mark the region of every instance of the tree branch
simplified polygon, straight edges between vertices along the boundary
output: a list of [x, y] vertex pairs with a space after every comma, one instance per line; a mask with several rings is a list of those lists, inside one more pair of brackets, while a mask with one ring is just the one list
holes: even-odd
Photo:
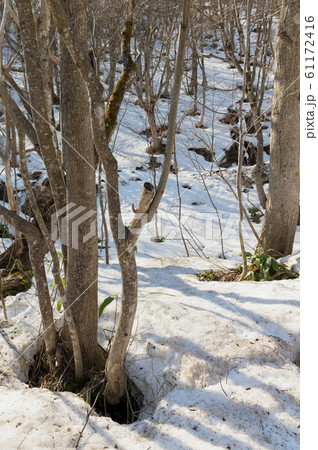
[[166, 151], [164, 160], [162, 173], [159, 182], [157, 191], [148, 211], [148, 220], [150, 222], [158, 207], [163, 195], [170, 171], [171, 160], [174, 147], [175, 139], [178, 104], [183, 70], [184, 56], [187, 39], [190, 4], [191, 0], [184, 0], [184, 6], [182, 22], [180, 28], [179, 34], [178, 49], [173, 83], [171, 105], [168, 118], [169, 127], [167, 137]]
[[[133, 204], [133, 210], [135, 214], [135, 215], [129, 226], [129, 229], [132, 230], [134, 229], [136, 224], [145, 225], [143, 224], [147, 223], [147, 219], [145, 215], [143, 218], [143, 216], [147, 211], [150, 205], [154, 195], [154, 187], [151, 183], [147, 182], [145, 183], [144, 183], [140, 198], [138, 204], [137, 208], [135, 209]], [[146, 220], [143, 221], [142, 219], [146, 219]], [[144, 223], [140, 224], [140, 222]]]
[[6, 67], [2, 66], [2, 71], [5, 78], [14, 90], [19, 96], [24, 107], [30, 116], [32, 117], [32, 112], [31, 108], [29, 104], [25, 99], [26, 95], [18, 85], [10, 74]]
[[124, 68], [121, 75], [109, 100], [105, 116], [106, 136], [108, 144], [117, 125], [117, 119], [122, 101], [127, 88], [127, 86], [132, 76], [136, 69], [136, 65], [132, 59], [130, 49], [131, 39], [133, 27], [132, 17], [133, 5], [133, 0], [130, 0], [128, 4], [127, 19], [124, 26], [121, 43], [121, 48]]
[[27, 239], [35, 239], [40, 238], [41, 234], [38, 228], [25, 219], [21, 217], [14, 212], [1, 205], [0, 206], [0, 216], [2, 219], [13, 227], [17, 229], [24, 234]]
[[4, 105], [19, 132], [20, 131], [27, 135], [30, 140], [34, 146], [38, 146], [38, 140], [35, 129], [31, 123], [27, 119], [18, 106], [12, 98], [8, 92], [5, 86], [5, 79], [0, 75], [0, 96]]

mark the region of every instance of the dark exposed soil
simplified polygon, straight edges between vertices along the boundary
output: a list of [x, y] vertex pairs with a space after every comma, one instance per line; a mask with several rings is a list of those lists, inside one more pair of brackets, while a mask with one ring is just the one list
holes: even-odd
[[234, 281], [238, 281], [240, 277], [240, 275], [236, 270], [224, 271], [214, 271], [210, 270], [212, 271], [203, 271], [199, 274], [197, 274], [197, 278], [201, 281], [229, 281], [227, 282]]
[[40, 350], [34, 357], [34, 361], [30, 367], [28, 384], [30, 388], [37, 387], [47, 388], [53, 391], [67, 391], [75, 393], [92, 406], [99, 415], [110, 417], [119, 424], [129, 424], [135, 422], [138, 418], [142, 407], [143, 399], [143, 395], [130, 379], [127, 380], [127, 388], [126, 393], [117, 406], [107, 405], [104, 394], [106, 382], [105, 374], [103, 367], [93, 368], [87, 373], [84, 380], [78, 381], [74, 381], [74, 374], [73, 359], [66, 360], [66, 353], [62, 359], [62, 367], [54, 374], [50, 373], [47, 357], [44, 344], [43, 344]]
[[[168, 130], [168, 125], [164, 124], [161, 125], [157, 127], [157, 132], [159, 136], [160, 136]], [[144, 130], [140, 132], [140, 135], [144, 135], [148, 138], [152, 137], [151, 136], [151, 130], [149, 127]]]

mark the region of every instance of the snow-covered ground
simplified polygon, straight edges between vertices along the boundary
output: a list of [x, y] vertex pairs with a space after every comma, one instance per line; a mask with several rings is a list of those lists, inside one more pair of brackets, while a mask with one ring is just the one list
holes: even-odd
[[[127, 359], [128, 374], [145, 395], [144, 408], [140, 420], [131, 425], [119, 425], [108, 418], [92, 413], [77, 448], [162, 449], [208, 449], [212, 448], [265, 449], [283, 448], [297, 450], [299, 443], [299, 369], [293, 362], [295, 358], [295, 340], [299, 327], [299, 279], [259, 283], [200, 282], [195, 275], [199, 270], [219, 266], [219, 260], [208, 261], [197, 257], [173, 257], [169, 258], [138, 258], [140, 295], [136, 321]], [[34, 288], [26, 294], [18, 294], [8, 305], [9, 323], [1, 323], [0, 352], [1, 363], [0, 410], [0, 448], [73, 448], [85, 423], [89, 405], [71, 393], [49, 391], [45, 389], [29, 389], [26, 384], [27, 364], [17, 353], [25, 350], [24, 356], [29, 359], [34, 352], [34, 347], [26, 348], [38, 334], [40, 327], [40, 317]], [[101, 298], [107, 294], [120, 293], [120, 277], [118, 263], [108, 267], [101, 264], [99, 287]], [[114, 301], [106, 309], [99, 323], [99, 340], [106, 348], [117, 307]]]

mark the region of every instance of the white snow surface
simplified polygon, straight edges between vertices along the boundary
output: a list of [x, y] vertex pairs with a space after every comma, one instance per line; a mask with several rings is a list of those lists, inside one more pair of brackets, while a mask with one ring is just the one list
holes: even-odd
[[[258, 449], [299, 448], [299, 369], [293, 362], [295, 355], [294, 341], [299, 329], [299, 279], [269, 282], [200, 282], [195, 275], [201, 270], [219, 266], [218, 260], [205, 260], [198, 257], [142, 258], [138, 260], [139, 284], [139, 302], [135, 327], [127, 358], [127, 373], [144, 394], [144, 407], [140, 419], [132, 425], [119, 425], [110, 418], [91, 414], [78, 445], [82, 449], [116, 448], [123, 449], [206, 449], [217, 448]], [[17, 351], [25, 351], [23, 356], [31, 361], [36, 348], [35, 340], [41, 327], [36, 295], [33, 288], [28, 293], [16, 295], [8, 305], [9, 323], [1, 323], [0, 350], [1, 369], [0, 388], [0, 448], [9, 449], [73, 448], [85, 423], [90, 406], [74, 394], [65, 392], [52, 392], [46, 389], [29, 388], [25, 383], [28, 369], [23, 359], [18, 357]], [[99, 293], [120, 293], [120, 277], [118, 264], [102, 265], [99, 286]], [[118, 305], [113, 302], [106, 310], [99, 322], [99, 344], [106, 346]]]

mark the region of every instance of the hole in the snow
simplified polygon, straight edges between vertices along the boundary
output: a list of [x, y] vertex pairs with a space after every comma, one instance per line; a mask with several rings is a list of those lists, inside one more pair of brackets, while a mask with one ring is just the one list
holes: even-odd
[[143, 395], [140, 391], [130, 379], [128, 379], [126, 393], [118, 405], [114, 406], [107, 404], [104, 393], [106, 382], [105, 373], [102, 366], [92, 368], [80, 382], [74, 380], [74, 367], [72, 357], [67, 362], [66, 358], [64, 363], [55, 374], [50, 373], [47, 357], [44, 344], [43, 344], [40, 350], [34, 357], [34, 361], [30, 366], [27, 383], [30, 388], [37, 387], [46, 388], [53, 391], [66, 391], [75, 393], [93, 407], [100, 416], [110, 417], [119, 424], [129, 424], [135, 422], [138, 418], [142, 407], [143, 399]]

